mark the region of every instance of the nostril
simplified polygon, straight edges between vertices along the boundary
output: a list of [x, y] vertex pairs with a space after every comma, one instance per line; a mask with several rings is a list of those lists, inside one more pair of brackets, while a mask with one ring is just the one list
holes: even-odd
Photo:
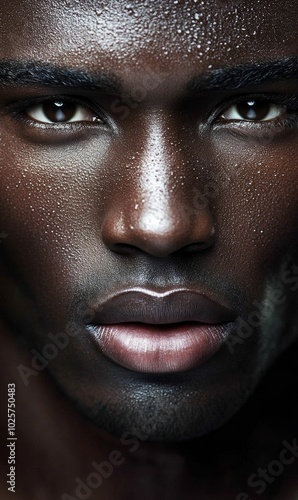
[[208, 209], [190, 215], [174, 206], [172, 200], [162, 207], [158, 205], [145, 206], [138, 212], [131, 209], [131, 205], [124, 204], [119, 212], [119, 204], [114, 200], [112, 205], [106, 209], [106, 213], [102, 225], [102, 242], [113, 252], [125, 256], [136, 256], [144, 253], [161, 258], [178, 252], [190, 255], [208, 248], [214, 243], [215, 231], [212, 214]]
[[206, 242], [200, 242], [193, 244], [187, 246], [180, 250], [180, 252], [189, 253], [196, 253], [201, 251], [210, 247], [211, 243], [210, 241]]
[[142, 250], [140, 250], [135, 246], [129, 244], [121, 243], [115, 243], [110, 249], [114, 252], [124, 255], [132, 255], [140, 252]]
[[210, 248], [211, 245], [212, 247], [213, 241], [208, 240], [210, 241], [202, 242], [198, 242], [193, 244], [187, 245], [184, 246], [173, 253], [173, 255], [180, 255], [185, 254], [183, 255], [200, 253], [202, 251], [206, 249], [206, 250]]

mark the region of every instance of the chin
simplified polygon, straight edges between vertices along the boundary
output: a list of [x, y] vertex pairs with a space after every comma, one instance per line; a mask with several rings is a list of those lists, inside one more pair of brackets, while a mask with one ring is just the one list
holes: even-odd
[[212, 391], [189, 389], [180, 386], [178, 390], [167, 383], [159, 384], [153, 391], [152, 386], [145, 389], [135, 389], [131, 394], [129, 390], [115, 398], [102, 400], [80, 394], [66, 394], [72, 403], [79, 412], [96, 426], [106, 432], [122, 439], [128, 435], [136, 437], [139, 441], [162, 442], [179, 442], [193, 439], [207, 435], [225, 425], [241, 408], [255, 389], [258, 382], [252, 380], [236, 383], [232, 387], [228, 385]]

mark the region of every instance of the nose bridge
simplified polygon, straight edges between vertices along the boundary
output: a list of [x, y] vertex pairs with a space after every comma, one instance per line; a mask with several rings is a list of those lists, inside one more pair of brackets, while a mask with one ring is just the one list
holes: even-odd
[[196, 245], [205, 249], [210, 243], [214, 234], [212, 218], [206, 207], [197, 213], [191, 208], [192, 191], [195, 174], [190, 162], [179, 143], [173, 122], [154, 115], [147, 123], [141, 132], [142, 142], [134, 140], [134, 144], [138, 144], [138, 150], [133, 152], [133, 162], [121, 169], [122, 185], [122, 196], [118, 196], [120, 191], [115, 188], [115, 193], [110, 195], [102, 229], [103, 240], [111, 249], [116, 250], [130, 247], [157, 256], [165, 256], [183, 248]]
[[140, 198], [139, 206], [141, 207], [138, 215], [140, 225], [150, 231], [151, 230], [164, 232], [170, 230], [174, 226], [177, 219], [174, 208], [179, 206], [181, 211], [183, 203], [182, 197], [180, 192], [184, 185], [183, 181], [177, 183], [177, 177], [181, 171], [183, 160], [181, 152], [178, 145], [166, 124], [163, 124], [159, 118], [150, 123], [146, 142], [140, 162], [140, 175], [138, 179], [138, 195]]

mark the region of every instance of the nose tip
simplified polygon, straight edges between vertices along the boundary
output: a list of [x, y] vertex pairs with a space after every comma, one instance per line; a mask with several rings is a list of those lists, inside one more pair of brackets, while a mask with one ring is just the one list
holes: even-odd
[[[122, 183], [117, 185], [110, 183], [108, 186], [110, 195], [106, 197], [105, 212], [103, 216], [102, 238], [107, 247], [115, 252], [122, 253], [142, 252], [157, 257], [165, 257], [182, 250], [195, 251], [208, 248], [214, 242], [214, 232], [213, 219], [207, 203], [197, 205], [193, 196], [194, 182], [199, 182], [192, 164], [194, 160], [182, 145], [181, 139], [176, 128], [176, 122], [171, 115], [165, 115], [163, 111], [151, 110], [143, 124], [142, 132], [138, 131], [138, 155], [134, 154], [134, 161], [129, 163], [128, 169], [123, 159], [120, 165]], [[136, 146], [131, 150], [136, 152]]]
[[127, 217], [123, 211], [121, 214], [114, 209], [107, 214], [102, 225], [102, 237], [105, 244], [109, 249], [117, 253], [128, 254], [142, 252], [157, 257], [165, 257], [180, 251], [190, 252], [194, 252], [206, 249], [212, 245], [214, 241], [215, 231], [212, 218], [210, 212], [206, 209], [199, 214], [190, 214], [177, 206], [171, 211], [171, 215], [167, 214], [142, 213], [138, 215], [133, 210], [129, 211], [130, 217]]

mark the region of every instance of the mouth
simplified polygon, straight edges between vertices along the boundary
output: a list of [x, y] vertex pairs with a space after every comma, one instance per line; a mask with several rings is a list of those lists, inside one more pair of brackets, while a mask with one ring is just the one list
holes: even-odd
[[232, 309], [217, 300], [195, 290], [185, 289], [174, 289], [158, 292], [142, 288], [134, 288], [119, 292], [100, 303], [96, 310], [92, 322], [88, 324], [87, 328], [103, 355], [118, 365], [133, 371], [145, 373], [173, 373], [187, 371], [199, 366], [215, 355], [226, 340], [233, 326], [236, 316]]

